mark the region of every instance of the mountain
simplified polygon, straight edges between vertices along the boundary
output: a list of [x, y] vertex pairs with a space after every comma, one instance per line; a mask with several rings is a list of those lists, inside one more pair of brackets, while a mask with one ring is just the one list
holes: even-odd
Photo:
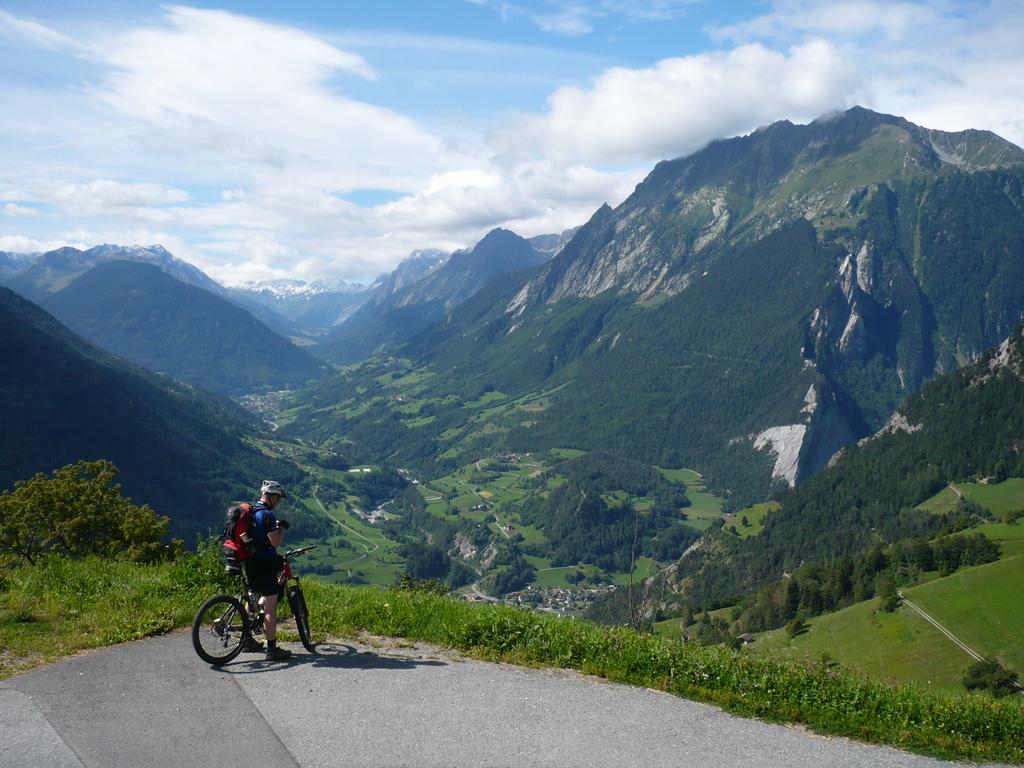
[[[489, 307], [476, 300], [419, 321], [444, 319], [401, 350], [431, 375], [422, 393], [435, 399], [432, 422], [406, 427], [406, 416], [381, 401], [335, 429], [366, 434], [371, 422], [394, 439], [377, 447], [377, 458], [402, 457], [410, 444], [444, 456], [461, 437], [459, 403], [491, 390], [515, 398], [544, 394], [545, 410], [533, 419], [509, 413], [479, 436], [476, 450], [560, 447], [609, 450], [659, 466], [694, 467], [737, 508], [765, 497], [771, 484], [792, 486], [822, 469], [837, 450], [883, 427], [898, 404], [934, 375], [955, 370], [1004, 338], [1024, 315], [1024, 151], [987, 131], [942, 132], [916, 126], [901, 118], [857, 108], [801, 126], [782, 121], [742, 137], [719, 141], [690, 156], [660, 163], [619, 207], [602, 206], [547, 264], [521, 283], [510, 278], [488, 293]], [[379, 338], [357, 350], [362, 354], [380, 346]]]
[[420, 249], [412, 251], [391, 273], [380, 276], [371, 287], [371, 296], [369, 301], [375, 304], [379, 304], [392, 295], [416, 282], [442, 266], [447, 262], [451, 254], [437, 249]]
[[8, 280], [29, 267], [39, 256], [39, 254], [33, 253], [16, 253], [0, 251], [0, 281]]
[[738, 540], [723, 533], [714, 534], [669, 569], [669, 580], [677, 594], [699, 604], [732, 597], [776, 580], [810, 562], [822, 564], [862, 553], [881, 543], [936, 532], [950, 523], [945, 517], [916, 507], [952, 482], [978, 477], [1000, 480], [1024, 475], [1024, 325], [973, 363], [928, 382], [919, 393], [905, 400], [881, 431], [842, 452], [829, 468], [779, 498], [782, 507], [768, 516], [760, 535]]
[[[334, 362], [355, 362], [382, 348], [393, 346], [443, 318], [455, 307], [467, 300], [497, 276], [510, 274], [542, 264], [550, 258], [550, 253], [536, 249], [526, 240], [507, 230], [498, 228], [492, 231], [471, 250], [454, 252], [445, 262], [414, 282], [398, 287], [407, 277], [396, 275], [381, 286], [385, 289], [378, 293], [321, 342], [317, 353]], [[429, 262], [429, 255], [423, 254], [418, 263]]]
[[252, 311], [256, 308], [270, 310], [285, 318], [296, 328], [308, 335], [314, 335], [332, 327], [367, 298], [368, 289], [358, 284], [350, 284], [343, 281], [330, 282], [323, 280], [316, 280], [311, 283], [299, 280], [276, 280], [248, 283], [228, 288], [230, 295], [236, 302]]
[[538, 250], [554, 256], [568, 243], [579, 229], [579, 227], [575, 227], [564, 231], [559, 234], [546, 234], [532, 237], [527, 239], [530, 244]]
[[272, 476], [285, 483], [299, 479], [299, 472], [292, 465], [269, 459], [242, 438], [258, 435], [266, 428], [234, 404], [126, 363], [79, 338], [43, 310], [10, 290], [0, 288], [0, 328], [12, 362], [0, 384], [0, 395], [4, 404], [5, 429], [0, 444], [0, 488], [11, 488], [14, 482], [83, 459], [110, 458], [121, 471], [118, 480], [136, 503], [147, 503], [171, 517], [174, 533], [189, 536], [221, 525], [222, 510], [231, 499], [250, 498], [257, 481]]
[[327, 373], [324, 364], [269, 329], [255, 317], [221, 296], [179, 281], [152, 264], [124, 261], [108, 261], [93, 267], [44, 301], [44, 306], [75, 332], [106, 349], [137, 364], [219, 394], [240, 395], [258, 390], [293, 388]]
[[160, 245], [142, 246], [127, 246], [103, 244], [84, 251], [71, 247], [65, 247], [43, 253], [27, 268], [5, 283], [10, 288], [33, 301], [38, 301], [68, 285], [73, 280], [96, 265], [115, 260], [139, 262], [156, 265], [165, 273], [184, 283], [221, 295], [226, 291], [223, 287], [196, 267], [175, 257]]

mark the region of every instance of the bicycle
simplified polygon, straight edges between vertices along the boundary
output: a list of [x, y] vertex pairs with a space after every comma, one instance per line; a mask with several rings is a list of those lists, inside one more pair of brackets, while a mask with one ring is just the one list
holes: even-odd
[[[249, 588], [237, 562], [233, 567], [230, 561], [227, 567], [229, 573], [238, 574], [243, 584], [238, 595], [221, 594], [210, 598], [199, 608], [192, 625], [191, 636], [194, 649], [203, 660], [215, 666], [223, 665], [239, 655], [248, 641], [255, 636], [263, 633], [264, 610], [259, 603], [259, 595]], [[283, 579], [286, 584], [286, 593], [302, 645], [312, 653], [316, 652], [310, 636], [307, 607], [298, 576], [292, 572], [288, 559], [297, 556], [315, 548], [314, 544], [284, 553]]]

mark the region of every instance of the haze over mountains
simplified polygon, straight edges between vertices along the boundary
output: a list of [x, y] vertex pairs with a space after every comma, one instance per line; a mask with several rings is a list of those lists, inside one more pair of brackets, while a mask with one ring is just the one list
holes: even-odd
[[79, 460], [110, 459], [121, 471], [120, 482], [137, 503], [145, 502], [172, 518], [172, 529], [179, 535], [186, 535], [191, 545], [194, 532], [208, 529], [226, 498], [247, 498], [255, 475], [296, 477], [297, 471], [287, 463], [273, 461], [241, 439], [262, 429], [250, 415], [233, 404], [126, 363], [74, 335], [43, 310], [8, 289], [0, 288], [0, 326], [13, 364], [0, 383], [6, 426], [0, 445], [0, 486], [8, 490], [14, 482]]
[[382, 285], [385, 290], [381, 291], [323, 340], [320, 346], [321, 354], [330, 360], [338, 362], [355, 362], [387, 346], [394, 346], [444, 318], [450, 311], [470, 298], [498, 275], [508, 275], [535, 267], [551, 258], [553, 251], [539, 249], [525, 239], [507, 230], [497, 229], [491, 232], [472, 249], [454, 253], [442, 264], [427, 270], [423, 276], [400, 287], [398, 281], [390, 281]]
[[108, 350], [132, 362], [223, 395], [242, 395], [262, 389], [294, 388], [326, 375], [328, 368], [316, 358], [270, 330], [253, 315], [214, 293], [178, 281], [153, 264], [113, 261], [97, 265], [45, 300], [42, 304], [72, 330]]

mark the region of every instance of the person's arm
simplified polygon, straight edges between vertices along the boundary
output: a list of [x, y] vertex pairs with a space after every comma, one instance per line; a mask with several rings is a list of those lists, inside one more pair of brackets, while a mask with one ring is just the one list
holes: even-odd
[[267, 541], [270, 546], [276, 548], [282, 545], [284, 537], [285, 531], [288, 526], [286, 522], [280, 521], [271, 511], [263, 511], [263, 523], [265, 527], [267, 537]]

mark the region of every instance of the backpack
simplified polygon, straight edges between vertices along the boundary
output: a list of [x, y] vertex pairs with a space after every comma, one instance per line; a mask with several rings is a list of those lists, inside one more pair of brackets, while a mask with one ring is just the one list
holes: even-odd
[[256, 552], [256, 546], [254, 538], [254, 529], [255, 517], [253, 511], [253, 505], [246, 502], [231, 505], [225, 512], [225, 523], [221, 539], [223, 551], [227, 562], [226, 569], [229, 574], [238, 574], [241, 570], [241, 563], [251, 557]]

